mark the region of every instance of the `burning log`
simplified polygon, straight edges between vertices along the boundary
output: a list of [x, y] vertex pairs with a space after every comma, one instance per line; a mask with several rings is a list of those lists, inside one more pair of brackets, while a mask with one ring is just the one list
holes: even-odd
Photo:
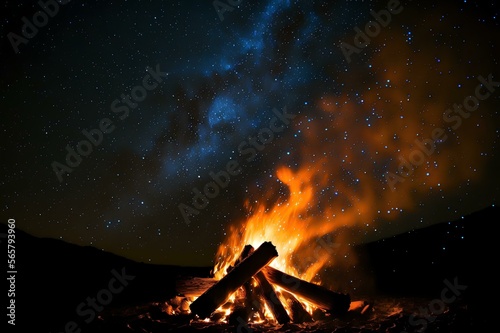
[[258, 313], [260, 318], [263, 319], [265, 318], [264, 305], [262, 301], [261, 302], [262, 296], [262, 291], [259, 285], [253, 286], [252, 284], [253, 278], [244, 284], [245, 295], [245, 305], [249, 311], [250, 314]]
[[[259, 295], [263, 293], [260, 286], [253, 287], [252, 284], [253, 278], [252, 278], [246, 282], [243, 287], [245, 291], [245, 305], [251, 315], [253, 311], [259, 313], [260, 318], [264, 319], [264, 307], [260, 300]], [[250, 245], [246, 245], [242, 253], [236, 262], [236, 266], [249, 255], [254, 252], [254, 248]]]
[[[244, 283], [243, 288], [245, 292], [245, 306], [247, 311], [249, 315], [256, 312], [259, 313], [260, 318], [264, 318], [264, 307], [260, 300], [259, 295], [263, 293], [259, 286], [253, 287], [252, 284], [253, 278]], [[254, 252], [254, 248], [250, 245], [246, 245], [238, 259], [236, 260], [235, 265], [236, 266], [238, 265], [252, 253]], [[232, 266], [228, 267], [228, 272], [235, 268]]]
[[221, 305], [226, 302], [232, 293], [234, 292], [276, 257], [278, 256], [275, 246], [270, 242], [265, 242], [257, 249], [218, 282], [210, 288], [191, 304], [190, 308], [192, 313], [197, 315], [202, 319], [206, 318]]
[[350, 297], [349, 295], [337, 293], [318, 285], [299, 279], [271, 267], [265, 267], [263, 272], [269, 281], [273, 284], [277, 285], [294, 294], [301, 297], [319, 307], [327, 310], [331, 313], [337, 315], [345, 314], [348, 310], [350, 305]]
[[262, 289], [264, 299], [274, 317], [278, 322], [280, 324], [290, 323], [290, 318], [278, 297], [272, 285], [268, 281], [263, 273], [259, 271], [255, 277], [259, 285]]
[[306, 310], [301, 303], [301, 302], [296, 299], [293, 294], [290, 293], [283, 290], [284, 291], [281, 291], [282, 296], [287, 300], [288, 306], [291, 312], [292, 322], [297, 323], [312, 322], [312, 317]]
[[[258, 272], [254, 277], [257, 281], [263, 298], [265, 302], [268, 306], [274, 317], [278, 322], [278, 323], [282, 324], [290, 322], [290, 318], [287, 313], [285, 309], [279, 299], [273, 287], [267, 280], [265, 276], [262, 272]], [[252, 296], [254, 294], [250, 285], [250, 281], [247, 281], [244, 286], [247, 294], [247, 301], [252, 305], [258, 306], [260, 311], [260, 305], [259, 300]], [[254, 252], [254, 248], [250, 245], [246, 245], [242, 253], [236, 263], [237, 264], [243, 259], [250, 254]], [[262, 319], [264, 314], [261, 314]]]

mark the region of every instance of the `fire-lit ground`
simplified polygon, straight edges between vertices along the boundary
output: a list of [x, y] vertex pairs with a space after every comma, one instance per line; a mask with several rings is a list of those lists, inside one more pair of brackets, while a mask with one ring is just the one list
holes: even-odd
[[[432, 299], [412, 298], [377, 298], [373, 305], [366, 313], [362, 314], [358, 311], [351, 311], [345, 316], [341, 318], [334, 318], [318, 315], [315, 321], [310, 323], [277, 325], [275, 322], [269, 321], [257, 323], [249, 323], [246, 327], [240, 324], [231, 325], [221, 321], [193, 320], [187, 310], [182, 312], [182, 299], [173, 299], [163, 303], [151, 303], [129, 308], [116, 309], [111, 313], [103, 314], [99, 320], [93, 325], [94, 332], [106, 331], [111, 332], [175, 332], [332, 332], [392, 332], [396, 333], [409, 332], [416, 332], [421, 329], [425, 328], [427, 332], [470, 332], [470, 315], [465, 304], [461, 301], [448, 308], [441, 313], [430, 314], [419, 313], [419, 308], [427, 308]], [[178, 309], [179, 314], [172, 314], [171, 308]]]

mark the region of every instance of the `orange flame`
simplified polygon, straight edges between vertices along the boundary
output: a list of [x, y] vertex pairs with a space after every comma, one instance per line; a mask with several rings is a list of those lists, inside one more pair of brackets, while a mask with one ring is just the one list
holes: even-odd
[[[443, 121], [443, 113], [455, 103], [461, 103], [465, 97], [474, 93], [478, 80], [463, 80], [471, 75], [446, 44], [417, 52], [405, 39], [405, 33], [394, 26], [383, 32], [389, 36], [375, 38], [369, 48], [378, 51], [362, 66], [352, 66], [347, 73], [336, 74], [336, 80], [342, 82], [344, 91], [341, 96], [328, 91], [316, 101], [316, 114], [312, 121], [296, 118], [292, 127], [302, 136], [302, 144], [296, 148], [299, 152], [294, 158], [301, 166], [296, 170], [281, 166], [275, 173], [285, 187], [280, 200], [270, 207], [262, 202], [252, 206], [246, 202], [251, 215], [238, 226], [230, 226], [227, 238], [219, 248], [216, 255], [215, 277], [220, 279], [237, 258], [247, 243], [257, 247], [264, 241], [271, 241], [277, 248], [279, 255], [270, 265], [287, 273], [309, 281], [318, 279], [317, 274], [323, 267], [334, 265], [332, 252], [349, 254], [341, 243], [349, 243], [348, 239], [336, 239], [327, 246], [331, 248], [316, 252], [316, 241], [345, 227], [352, 227], [373, 232], [381, 222], [396, 218], [403, 210], [418, 210], [420, 202], [434, 200], [431, 194], [440, 197], [444, 192], [453, 193], [464, 182], [471, 182], [481, 177], [477, 171], [488, 160], [478, 155], [491, 141], [490, 101], [484, 102], [471, 118], [463, 120], [463, 126], [456, 131], [449, 131], [450, 124]], [[400, 157], [406, 158], [416, 149], [415, 140], [429, 138], [436, 127], [447, 129], [448, 140], [438, 146], [432, 155], [426, 156], [423, 164], [415, 168], [414, 174], [398, 184], [395, 191], [391, 191], [384, 177], [386, 171], [397, 172]], [[423, 28], [415, 28], [413, 44], [423, 43], [429, 33]], [[491, 69], [485, 63], [484, 70], [477, 68], [477, 75], [487, 76]], [[259, 197], [276, 198], [274, 190]], [[463, 162], [469, 156], [476, 157], [473, 161]], [[441, 61], [435, 60], [438, 53]]]

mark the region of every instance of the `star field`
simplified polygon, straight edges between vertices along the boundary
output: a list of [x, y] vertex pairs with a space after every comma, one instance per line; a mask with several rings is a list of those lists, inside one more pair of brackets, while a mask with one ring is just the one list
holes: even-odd
[[[244, 203], [272, 205], [284, 201], [291, 192], [276, 171], [284, 166], [297, 176], [311, 172], [308, 183], [315, 191], [307, 213], [327, 224], [343, 223], [344, 216], [352, 217], [356, 241], [367, 241], [453, 219], [497, 203], [499, 191], [498, 161], [500, 86], [489, 91], [478, 76], [499, 81], [499, 5], [492, 1], [401, 2], [402, 12], [392, 15], [390, 23], [347, 61], [341, 48], [342, 42], [355, 45], [356, 26], [362, 30], [371, 19], [370, 10], [379, 11], [387, 8], [388, 1], [244, 1], [232, 11], [224, 12], [222, 22], [211, 1], [140, 1], [106, 2], [74, 0], [59, 7], [59, 12], [15, 53], [7, 36], [10, 31], [21, 36], [22, 16], [31, 19], [40, 8], [37, 3], [5, 3], [2, 18], [1, 108], [2, 160], [2, 219], [15, 218], [19, 228], [37, 236], [56, 238], [82, 245], [90, 245], [143, 262], [188, 265], [211, 265], [216, 250], [232, 223], [250, 215]], [[225, 170], [229, 160], [238, 161], [241, 170], [187, 225], [178, 207], [182, 203], [193, 207], [193, 188], [201, 189], [212, 180], [209, 174]], [[81, 131], [99, 128], [101, 119], [110, 119], [114, 128], [93, 151], [59, 181], [51, 163], [66, 163], [66, 146], [75, 147], [86, 138]], [[437, 139], [434, 151], [392, 190], [386, 179], [388, 172], [396, 174], [402, 158], [409, 160], [418, 140], [430, 139], [435, 128], [444, 128], [447, 139]], [[444, 114], [473, 94], [478, 84], [482, 92], [492, 93], [453, 130]], [[116, 98], [126, 107], [122, 94], [130, 95], [147, 74], [156, 87], [123, 118], [111, 106]], [[296, 116], [260, 150], [248, 139], [256, 137], [282, 109]], [[157, 67], [163, 75], [158, 81], [149, 73]], [[255, 159], [244, 153], [243, 148], [254, 148]]]

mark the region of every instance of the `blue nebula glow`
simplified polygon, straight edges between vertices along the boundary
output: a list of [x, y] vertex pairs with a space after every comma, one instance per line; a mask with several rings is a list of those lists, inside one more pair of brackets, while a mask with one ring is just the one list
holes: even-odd
[[[188, 131], [194, 131], [191, 141], [170, 148], [162, 162], [161, 177], [181, 176], [190, 181], [195, 181], [206, 167], [216, 168], [226, 162], [239, 143], [268, 125], [270, 119], [274, 116], [272, 109], [296, 105], [309, 106], [311, 83], [321, 80], [323, 71], [322, 64], [331, 62], [342, 57], [341, 51], [328, 52], [318, 47], [317, 36], [326, 34], [342, 36], [344, 23], [333, 22], [325, 26], [325, 20], [317, 15], [313, 5], [304, 3], [299, 5], [303, 14], [303, 21], [297, 31], [291, 31], [293, 38], [286, 48], [287, 59], [276, 59], [276, 27], [280, 25], [279, 21], [292, 5], [291, 1], [271, 0], [259, 6], [260, 10], [249, 17], [249, 21], [240, 26], [227, 32], [218, 31], [218, 36], [201, 55], [188, 59], [189, 65], [183, 73], [182, 86], [183, 91], [190, 100], [200, 100], [196, 112], [196, 121]], [[210, 97], [200, 98], [199, 92], [207, 89]], [[301, 109], [295, 108], [294, 113], [299, 113]], [[313, 64], [311, 58], [317, 59]]]
[[208, 111], [208, 123], [211, 128], [221, 123], [230, 123], [234, 122], [237, 118], [237, 114], [238, 106], [234, 102], [232, 98], [223, 96], [218, 96], [214, 101]]

